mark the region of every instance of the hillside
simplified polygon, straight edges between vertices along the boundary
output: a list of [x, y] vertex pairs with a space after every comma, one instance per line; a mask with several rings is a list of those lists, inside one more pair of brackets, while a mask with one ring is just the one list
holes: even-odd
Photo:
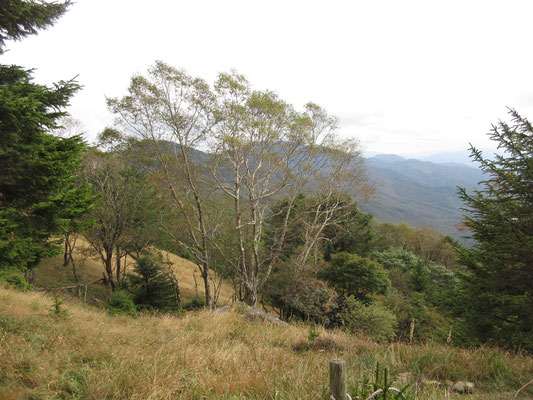
[[[204, 294], [203, 281], [195, 264], [172, 253], [162, 252], [163, 258], [170, 261], [175, 274], [179, 281], [182, 299], [189, 300], [197, 296], [203, 298]], [[36, 270], [36, 288], [47, 289], [69, 286], [75, 284], [71, 267], [64, 267], [62, 255], [52, 258], [43, 260]], [[74, 258], [83, 282], [90, 283], [102, 278], [104, 270], [102, 263], [89, 252], [89, 244], [81, 239], [78, 239], [78, 244], [76, 248]], [[95, 298], [99, 300], [103, 299], [109, 294], [109, 288], [100, 282], [88, 284], [88, 300]], [[233, 289], [230, 283], [222, 282], [219, 304], [229, 304], [233, 295]], [[133, 262], [129, 257], [122, 260], [126, 265], [126, 272], [133, 272]]]
[[[21, 293], [0, 287], [0, 399], [195, 399], [326, 399], [328, 388], [328, 360], [338, 357], [346, 359], [351, 393], [364, 379], [372, 376], [377, 363], [389, 367], [392, 380], [402, 372], [411, 372], [412, 378], [409, 390], [418, 392], [416, 399], [508, 399], [533, 376], [533, 358], [523, 355], [513, 355], [489, 347], [473, 350], [435, 345], [380, 344], [339, 332], [327, 332], [319, 328], [317, 337], [305, 326], [282, 327], [247, 321], [237, 312], [216, 313], [202, 312], [190, 313], [180, 317], [143, 315], [136, 319], [125, 317], [111, 317], [106, 312], [67, 300], [61, 307], [68, 314], [59, 316], [51, 312], [53, 299], [40, 293]], [[446, 390], [424, 382], [432, 380], [441, 382], [461, 379], [476, 382], [475, 395], [449, 395]], [[533, 399], [533, 387], [521, 392], [519, 399]]]
[[457, 186], [463, 186], [471, 191], [483, 177], [479, 169], [457, 164], [440, 164], [412, 159], [407, 159], [394, 155], [378, 155], [367, 159], [367, 167], [370, 178], [376, 189], [377, 194], [375, 198], [361, 205], [364, 210], [372, 214], [378, 221], [397, 223], [405, 222], [414, 226], [429, 226], [445, 234], [449, 234], [459, 239], [463, 236], [456, 229], [454, 225], [461, 222], [464, 214], [460, 207], [464, 206], [457, 194]]

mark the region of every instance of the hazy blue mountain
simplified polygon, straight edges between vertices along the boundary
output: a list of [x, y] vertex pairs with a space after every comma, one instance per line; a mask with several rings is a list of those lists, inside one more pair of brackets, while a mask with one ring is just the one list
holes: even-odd
[[[425, 161], [429, 161], [434, 163], [443, 164], [460, 164], [468, 166], [475, 168], [478, 168], [478, 164], [472, 161], [472, 159], [470, 156], [471, 152], [468, 150], [464, 150], [462, 151], [448, 152], [444, 152], [438, 153], [425, 157], [420, 158], [420, 160]], [[495, 149], [480, 149], [482, 152], [484, 157], [490, 159], [494, 159], [494, 153], [498, 151]]]
[[[413, 226], [427, 226], [432, 227], [444, 234], [449, 234], [460, 240], [462, 234], [453, 226], [461, 221], [464, 215], [460, 208], [464, 205], [457, 195], [457, 186], [465, 187], [470, 192], [483, 178], [479, 169], [461, 164], [441, 164], [413, 159], [408, 159], [392, 154], [379, 154], [367, 159], [367, 167], [371, 182], [375, 186], [377, 194], [375, 198], [360, 205], [361, 209], [372, 214], [378, 221], [400, 223], [405, 222]], [[202, 163], [207, 161], [208, 155], [200, 150], [193, 150], [193, 157], [198, 162]], [[179, 145], [171, 142], [166, 142], [169, 151], [179, 150]], [[226, 178], [231, 179], [231, 175]]]
[[475, 165], [470, 157], [470, 152], [466, 150], [462, 151], [437, 153], [421, 159], [423, 161], [427, 161], [435, 163], [450, 163], [463, 164], [468, 166], [475, 167]]
[[368, 158], [370, 159], [381, 162], [386, 163], [392, 163], [404, 160], [406, 159], [402, 157], [394, 154], [378, 154], [376, 155]]
[[463, 186], [471, 191], [483, 178], [479, 169], [459, 164], [441, 164], [413, 159], [407, 159], [394, 155], [378, 155], [368, 159], [367, 164], [368, 171], [372, 182], [376, 188], [377, 197], [360, 206], [363, 210], [372, 214], [380, 221], [398, 223], [405, 222], [414, 226], [424, 225], [432, 227], [445, 234], [450, 234], [458, 239], [463, 235], [453, 226], [462, 220], [463, 212], [460, 208], [464, 205], [457, 195], [457, 186]]

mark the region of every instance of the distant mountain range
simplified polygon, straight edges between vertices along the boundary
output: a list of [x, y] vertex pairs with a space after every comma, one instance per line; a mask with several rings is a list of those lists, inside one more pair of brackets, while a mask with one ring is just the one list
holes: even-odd
[[[440, 153], [435, 154], [425, 157], [420, 158], [421, 161], [427, 161], [439, 164], [461, 164], [466, 165], [471, 167], [475, 167], [476, 165], [470, 156], [470, 152], [465, 150], [465, 151], [450, 152]], [[492, 154], [491, 152], [487, 152], [488, 155]]]
[[[462, 221], [464, 213], [461, 209], [464, 205], [457, 195], [457, 186], [465, 187], [469, 193], [483, 180], [483, 175], [475, 163], [469, 162], [468, 152], [442, 153], [425, 158], [432, 161], [405, 158], [392, 154], [378, 154], [367, 158], [367, 168], [371, 183], [376, 188], [376, 197], [359, 205], [362, 211], [372, 214], [378, 221], [385, 222], [400, 223], [405, 222], [412, 226], [429, 226], [444, 234], [448, 234], [464, 242], [463, 235], [454, 225]], [[209, 156], [200, 150], [194, 150], [194, 156], [200, 164]], [[168, 149], [174, 151], [180, 146], [168, 141]], [[484, 156], [490, 156], [494, 152], [484, 151]], [[459, 162], [464, 155], [464, 163]], [[442, 163], [434, 162], [441, 159]]]
[[[367, 168], [372, 183], [375, 187], [377, 194], [375, 198], [360, 205], [363, 210], [372, 214], [380, 221], [398, 223], [405, 222], [413, 226], [429, 226], [445, 234], [449, 234], [458, 239], [462, 238], [463, 234], [456, 229], [454, 225], [462, 221], [464, 213], [461, 209], [464, 205], [457, 195], [457, 186], [465, 187], [468, 191], [472, 191], [483, 178], [481, 171], [472, 163], [468, 165], [447, 160], [444, 164], [414, 159], [407, 159], [393, 154], [382, 154], [367, 158]], [[445, 158], [435, 156], [429, 158], [436, 160]]]

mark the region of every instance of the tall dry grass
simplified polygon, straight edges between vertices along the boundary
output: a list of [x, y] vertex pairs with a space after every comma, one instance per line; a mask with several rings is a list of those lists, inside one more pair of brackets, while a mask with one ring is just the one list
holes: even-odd
[[[265, 399], [328, 399], [328, 361], [339, 356], [347, 361], [349, 380], [353, 383], [371, 375], [378, 362], [388, 367], [393, 378], [400, 372], [412, 372], [414, 381], [412, 387], [419, 399], [510, 399], [517, 389], [533, 377], [533, 359], [527, 355], [511, 354], [492, 348], [472, 350], [436, 345], [379, 344], [339, 332], [327, 332], [319, 328], [320, 336], [310, 335], [308, 325], [281, 327], [245, 320], [240, 313], [190, 313], [180, 317], [145, 315], [138, 318], [114, 317], [85, 305], [66, 301], [61, 307], [67, 310], [67, 317], [51, 313], [54, 299], [38, 293], [21, 293], [0, 287], [0, 399]], [[462, 379], [476, 381], [477, 387], [475, 396], [448, 395], [445, 390], [422, 386], [423, 378], [444, 381]], [[522, 399], [533, 398], [531, 389], [520, 394]]]

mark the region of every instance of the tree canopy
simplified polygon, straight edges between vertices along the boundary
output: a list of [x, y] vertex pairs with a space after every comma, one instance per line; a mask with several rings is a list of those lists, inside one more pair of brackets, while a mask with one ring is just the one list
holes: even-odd
[[332, 256], [330, 264], [322, 273], [322, 277], [340, 291], [345, 296], [353, 295], [360, 300], [370, 302], [370, 294], [386, 294], [391, 285], [386, 270], [378, 263], [369, 259], [353, 254], [343, 252]]

